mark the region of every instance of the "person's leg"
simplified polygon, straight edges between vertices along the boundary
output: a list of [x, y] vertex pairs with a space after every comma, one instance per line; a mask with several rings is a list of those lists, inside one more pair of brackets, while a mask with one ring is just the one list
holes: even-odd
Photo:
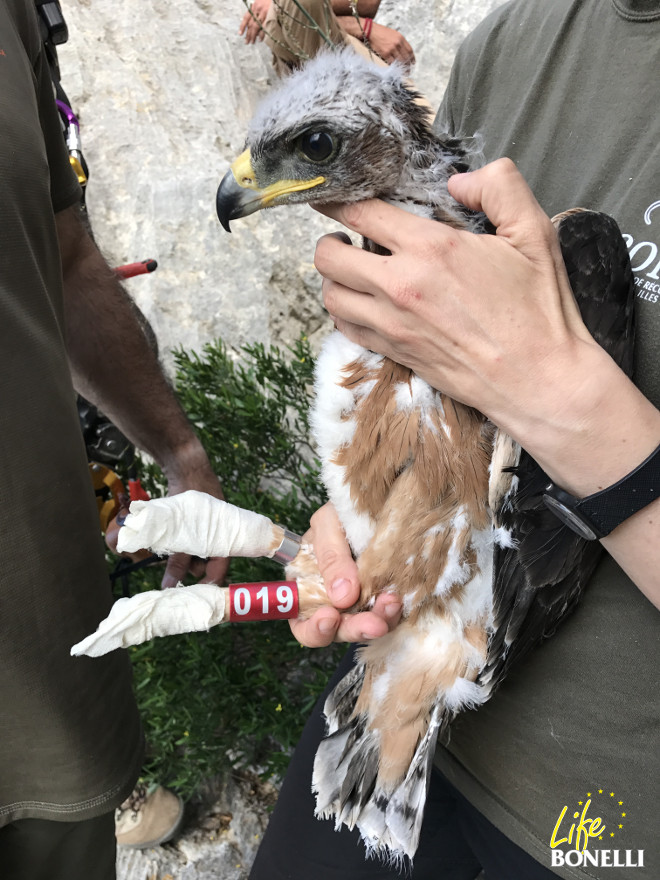
[[269, 11], [264, 22], [265, 42], [272, 51], [277, 66], [283, 63], [285, 67], [300, 64], [302, 60], [312, 57], [327, 44], [323, 36], [313, 27], [305, 12], [316, 22], [321, 30], [335, 45], [348, 44], [359, 54], [369, 58], [378, 64], [385, 65], [383, 61], [358, 40], [346, 34], [339, 25], [328, 0], [300, 0], [306, 12], [301, 11], [293, 0], [272, 0]]
[[487, 880], [511, 880], [511, 878], [524, 878], [524, 880], [556, 880], [556, 874], [536, 860], [502, 833], [471, 804], [445, 781], [445, 785], [455, 793], [457, 800], [457, 815], [463, 836], [479, 861], [483, 866]]
[[314, 709], [293, 756], [275, 808], [253, 865], [250, 880], [388, 880], [399, 880], [404, 877], [416, 880], [472, 880], [480, 873], [480, 865], [465, 842], [456, 818], [453, 792], [448, 796], [439, 774], [434, 773], [428, 798], [424, 823], [412, 873], [405, 867], [402, 873], [385, 865], [378, 859], [368, 859], [358, 831], [334, 831], [334, 821], [315, 819], [314, 814], [315, 801], [311, 789], [312, 766], [317, 747], [324, 734], [322, 707], [327, 693], [351, 667], [353, 654], [349, 652]]
[[114, 828], [114, 813], [110, 812], [98, 818], [77, 822], [59, 822], [37, 819], [22, 819], [0, 828], [0, 877], [4, 880], [115, 880], [116, 846]]
[[[312, 27], [309, 19], [293, 0], [271, 0], [271, 6], [264, 22], [265, 41], [277, 59], [289, 64], [297, 64], [306, 58], [313, 57], [327, 43], [319, 32]], [[305, 10], [334, 44], [342, 42], [342, 32], [330, 7], [326, 0], [303, 0]]]

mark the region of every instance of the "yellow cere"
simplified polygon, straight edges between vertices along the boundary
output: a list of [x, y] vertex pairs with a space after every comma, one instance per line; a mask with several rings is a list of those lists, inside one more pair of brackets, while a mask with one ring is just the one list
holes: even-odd
[[325, 177], [319, 176], [309, 180], [281, 180], [262, 188], [258, 186], [251, 162], [250, 150], [246, 149], [231, 165], [231, 170], [239, 186], [259, 192], [263, 203], [266, 207], [279, 196], [286, 195], [294, 192], [307, 190], [325, 182]]

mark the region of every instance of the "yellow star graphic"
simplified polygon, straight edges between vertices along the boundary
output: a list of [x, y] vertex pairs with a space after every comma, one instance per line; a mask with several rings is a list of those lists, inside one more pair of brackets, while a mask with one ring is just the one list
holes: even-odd
[[616, 836], [615, 835], [614, 832], [611, 832], [610, 835], [612, 837]]
[[589, 797], [591, 797], [591, 793], [587, 793], [587, 797], [591, 798]]
[[581, 801], [577, 803], [580, 805], [583, 805], [583, 802]]
[[622, 829], [623, 827], [622, 823], [621, 825], [620, 823], [618, 826], [619, 829]]
[[626, 817], [626, 813], [624, 812], [621, 813], [622, 817]]
[[614, 792], [611, 792], [610, 795], [612, 797], [614, 797]]
[[599, 793], [603, 793], [603, 790], [601, 789], [599, 789]]

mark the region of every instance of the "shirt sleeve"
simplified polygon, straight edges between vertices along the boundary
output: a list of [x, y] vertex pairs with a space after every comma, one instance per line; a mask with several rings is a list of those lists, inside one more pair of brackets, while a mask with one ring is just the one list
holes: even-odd
[[434, 128], [437, 133], [444, 133], [454, 137], [473, 137], [478, 127], [473, 116], [474, 100], [483, 90], [488, 81], [488, 71], [493, 58], [497, 56], [497, 45], [501, 28], [507, 19], [512, 3], [508, 3], [487, 15], [464, 40], [459, 47], [453, 63], [447, 87], [434, 123]]
[[446, 134], [452, 137], [461, 136], [467, 134], [463, 130], [462, 123], [467, 96], [467, 92], [463, 71], [466, 66], [465, 57], [468, 52], [469, 38], [459, 47], [452, 66], [448, 83], [434, 122], [434, 130], [439, 134]]

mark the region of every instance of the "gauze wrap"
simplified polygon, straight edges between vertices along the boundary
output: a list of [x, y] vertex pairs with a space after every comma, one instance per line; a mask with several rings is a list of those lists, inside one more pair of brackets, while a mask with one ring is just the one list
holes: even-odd
[[174, 496], [146, 501], [133, 501], [123, 527], [119, 530], [117, 548], [119, 552], [133, 552], [147, 548], [158, 554], [171, 554], [180, 552], [204, 558], [237, 556], [242, 557], [272, 556], [277, 549], [275, 526], [267, 517], [235, 506], [201, 492], [191, 490]]
[[71, 655], [76, 656], [84, 654], [94, 657], [100, 656], [118, 648], [124, 648], [142, 643], [156, 637], [205, 630], [223, 621], [227, 591], [213, 584], [197, 584], [186, 587], [182, 586], [161, 591], [155, 590], [140, 593], [128, 598], [121, 598], [113, 606], [108, 617], [103, 620], [96, 631], [71, 648]]
[[[185, 553], [203, 558], [238, 556], [244, 557], [273, 556], [284, 536], [284, 530], [264, 516], [232, 505], [201, 492], [189, 491], [166, 498], [132, 502], [123, 527], [119, 530], [117, 546], [120, 552], [132, 552], [147, 548], [159, 554]], [[99, 656], [117, 648], [140, 644], [155, 637], [209, 629], [224, 620], [227, 590], [211, 584], [198, 584], [193, 586], [144, 592], [117, 601], [106, 619], [99, 624], [98, 630], [71, 648], [71, 655]]]

